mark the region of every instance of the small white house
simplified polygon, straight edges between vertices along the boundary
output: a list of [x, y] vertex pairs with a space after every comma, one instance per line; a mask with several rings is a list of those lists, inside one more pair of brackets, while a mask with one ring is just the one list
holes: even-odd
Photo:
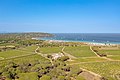
[[61, 53], [54, 53], [56, 54], [52, 54], [52, 58], [54, 59], [58, 59], [60, 57], [65, 56]]

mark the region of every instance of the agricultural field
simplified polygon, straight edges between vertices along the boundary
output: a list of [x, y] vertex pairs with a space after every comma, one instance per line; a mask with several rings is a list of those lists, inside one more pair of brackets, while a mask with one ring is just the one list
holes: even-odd
[[99, 50], [99, 53], [110, 55], [120, 55], [120, 50]]
[[120, 49], [117, 47], [102, 47], [104, 48], [100, 47], [102, 48], [94, 47], [92, 48], [95, 49], [96, 49], [99, 54], [106, 54], [108, 56], [106, 57], [114, 60], [120, 60]]
[[85, 57], [87, 58], [83, 57], [81, 58], [74, 59], [71, 61], [66, 62], [69, 64], [73, 64], [86, 63], [99, 62], [105, 62], [109, 61], [103, 58], [93, 57]]
[[8, 51], [0, 52], [0, 57], [5, 58], [10, 58], [20, 56], [29, 54], [33, 54], [32, 53], [26, 52], [15, 50], [12, 50]]
[[107, 80], [119, 80], [120, 78], [119, 79], [120, 75], [119, 77], [120, 71], [120, 62], [114, 61], [116, 62], [112, 61], [114, 62], [108, 62], [110, 61], [106, 62], [101, 62], [87, 63], [83, 63], [79, 64], [80, 66], [81, 67], [85, 69], [89, 70], [98, 74], [105, 77]]
[[29, 46], [31, 47], [20, 48], [22, 49], [9, 50], [1, 52], [0, 53], [0, 57], [2, 58], [6, 58], [4, 59], [9, 58], [25, 55], [32, 54], [36, 53], [34, 52], [37, 47], [38, 46]]
[[89, 46], [79, 46], [77, 47], [65, 47], [64, 51], [67, 53], [68, 53], [78, 58], [83, 57], [92, 57], [97, 56], [91, 51]]
[[108, 58], [115, 60], [120, 60], [120, 55], [117, 55], [113, 56], [108, 56]]
[[[80, 46], [78, 47], [67, 47], [63, 50], [66, 52], [71, 55], [76, 57], [77, 58], [70, 61], [69, 61], [66, 63], [72, 65], [81, 66], [79, 67], [90, 71], [91, 71], [104, 77], [105, 79], [110, 80], [119, 80], [120, 78], [119, 79], [120, 75], [119, 77], [120, 71], [120, 61], [113, 61], [115, 60], [120, 60], [120, 55], [119, 57], [120, 53], [119, 55], [120, 51], [118, 49], [116, 50], [104, 50], [106, 49], [102, 50], [98, 50], [99, 53], [108, 53], [110, 54], [106, 57], [114, 60], [112, 61], [108, 61], [110, 60], [105, 58], [95, 56], [93, 52], [92, 51], [92, 55], [90, 54], [91, 52], [88, 47], [89, 46], [85, 47], [87, 46]], [[85, 54], [81, 54], [81, 52], [83, 53]], [[82, 47], [84, 48], [81, 48]], [[85, 51], [82, 51], [83, 50]]]
[[9, 62], [13, 62], [18, 64], [23, 63], [28, 63], [26, 62], [34, 63], [35, 61], [43, 63], [45, 62], [49, 62], [49, 60], [44, 58], [44, 57], [41, 56], [37, 54], [31, 54], [33, 55], [29, 55], [24, 57], [14, 58], [6, 60], [0, 61], [1, 65], [3, 63], [8, 64]]
[[39, 49], [40, 52], [44, 54], [48, 54], [57, 53], [61, 52], [63, 47], [43, 47]]
[[[10, 80], [14, 79], [19, 80], [58, 80], [86, 80], [84, 77], [79, 75], [82, 71], [81, 68], [88, 70], [100, 75], [106, 79], [109, 80], [119, 80], [120, 70], [120, 62], [118, 61], [119, 60], [120, 60], [119, 49], [113, 48], [115, 49], [101, 48], [102, 49], [95, 48], [97, 49], [99, 53], [104, 54], [102, 53], [106, 53], [108, 54], [107, 58], [114, 59], [111, 61], [109, 61], [109, 59], [104, 58], [96, 56], [96, 55], [90, 48], [90, 46], [86, 45], [80, 45], [78, 46], [71, 43], [71, 45], [67, 46], [64, 47], [63, 45], [59, 47], [60, 43], [58, 46], [57, 44], [55, 45], [54, 46], [46, 43], [45, 46], [43, 43], [43, 47], [41, 46], [36, 46], [36, 42], [38, 44], [39, 41], [35, 42], [35, 46], [34, 44], [33, 46], [34, 42], [33, 40], [32, 43], [33, 41], [32, 45], [26, 44], [28, 45], [20, 47], [13, 49], [9, 49], [5, 51], [1, 51], [0, 54], [0, 76], [5, 76], [6, 78], [6, 80]], [[39, 53], [46, 54], [54, 54], [59, 53], [61, 52], [65, 53], [64, 52], [70, 56], [66, 55], [67, 59], [64, 57], [59, 58], [55, 60], [52, 60], [52, 58], [44, 56], [43, 56]], [[7, 44], [2, 45], [0, 46], [12, 45], [12, 44], [7, 43]], [[13, 46], [17, 46], [15, 45], [13, 43]], [[39, 52], [38, 53], [36, 52], [35, 51], [35, 50]], [[76, 58], [71, 58], [71, 57], [75, 57]], [[117, 61], [114, 61], [115, 60]]]
[[37, 77], [38, 73], [34, 72], [29, 72], [31, 73], [22, 73], [18, 74], [20, 78], [18, 79], [21, 80], [38, 80], [38, 75]]
[[35, 50], [36, 50], [38, 46], [29, 46], [27, 47], [18, 49], [20, 50], [30, 52], [35, 52]]

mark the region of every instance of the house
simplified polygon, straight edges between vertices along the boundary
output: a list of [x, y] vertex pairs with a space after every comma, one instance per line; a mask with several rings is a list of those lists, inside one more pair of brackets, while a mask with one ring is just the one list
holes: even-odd
[[52, 59], [54, 59], [54, 60], [59, 58], [60, 57], [64, 56], [63, 53], [54, 53], [56, 54], [52, 54]]

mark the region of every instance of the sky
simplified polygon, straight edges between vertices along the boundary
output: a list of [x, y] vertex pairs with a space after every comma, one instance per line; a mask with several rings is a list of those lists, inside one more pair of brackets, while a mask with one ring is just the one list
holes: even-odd
[[0, 32], [39, 32], [58, 33], [120, 33], [120, 0], [0, 0]]

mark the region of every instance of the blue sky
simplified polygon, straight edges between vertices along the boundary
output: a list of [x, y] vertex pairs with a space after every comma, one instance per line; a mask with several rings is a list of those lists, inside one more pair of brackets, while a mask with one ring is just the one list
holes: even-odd
[[120, 0], [0, 0], [0, 32], [40, 32], [59, 33], [120, 33]]

